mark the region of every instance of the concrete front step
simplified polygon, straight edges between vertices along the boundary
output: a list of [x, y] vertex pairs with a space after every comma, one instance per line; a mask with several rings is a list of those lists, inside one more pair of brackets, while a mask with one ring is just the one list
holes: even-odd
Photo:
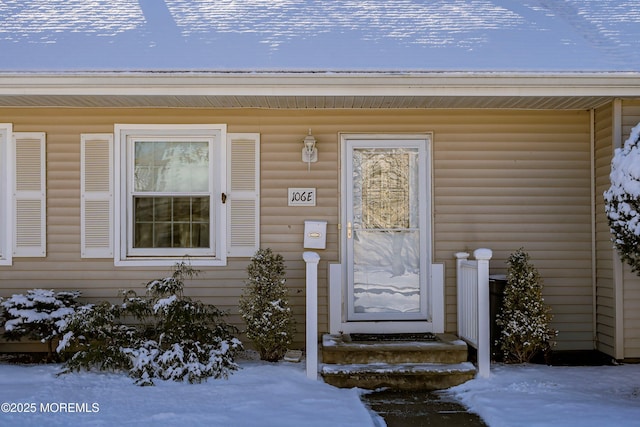
[[366, 364], [347, 364], [343, 365], [331, 364], [322, 365], [320, 372], [325, 382], [334, 386], [344, 388], [351, 388], [355, 387], [373, 390], [383, 388], [395, 390], [421, 390], [428, 391], [444, 389], [461, 384], [473, 378], [476, 372], [474, 365], [469, 362], [454, 364], [409, 363], [403, 364], [374, 363]]
[[337, 335], [324, 335], [322, 346], [322, 359], [325, 364], [360, 364], [383, 363], [395, 364], [414, 363], [431, 363], [454, 364], [465, 362], [468, 357], [468, 349], [465, 342], [450, 334], [436, 334], [437, 341], [352, 341], [349, 334], [341, 334]]
[[437, 339], [432, 341], [417, 339], [411, 334], [409, 338], [394, 336], [392, 340], [386, 340], [388, 336], [376, 336], [372, 340], [373, 334], [366, 336], [363, 341], [354, 341], [349, 334], [323, 335], [321, 374], [325, 382], [338, 387], [372, 389], [385, 388], [395, 390], [421, 390], [428, 391], [448, 388], [466, 382], [475, 376], [476, 370], [472, 363], [467, 362], [468, 350], [465, 342], [450, 334], [436, 334]]

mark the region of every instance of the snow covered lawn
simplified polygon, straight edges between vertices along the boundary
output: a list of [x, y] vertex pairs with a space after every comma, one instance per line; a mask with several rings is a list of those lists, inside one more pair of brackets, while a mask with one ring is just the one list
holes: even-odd
[[[279, 426], [373, 426], [371, 416], [360, 400], [358, 390], [337, 389], [322, 382], [307, 380], [303, 363], [296, 364], [283, 362], [275, 364], [257, 361], [240, 361], [241, 369], [225, 380], [212, 380], [196, 385], [159, 381], [155, 387], [138, 387], [125, 374], [79, 373], [56, 377], [61, 365], [42, 365], [24, 366], [0, 364], [0, 402], [15, 403], [11, 409], [21, 409], [23, 413], [6, 413], [6, 404], [0, 414], [0, 426], [113, 426]], [[493, 365], [490, 378], [473, 380], [446, 391], [478, 414], [492, 427], [509, 426], [577, 426], [640, 426], [640, 365], [584, 367], [552, 367], [540, 365]]]
[[[304, 363], [293, 364], [285, 362], [274, 364], [256, 361], [240, 361], [241, 369], [230, 376], [228, 380], [210, 380], [200, 384], [194, 384], [159, 381], [152, 387], [140, 387], [133, 384], [133, 380], [124, 374], [80, 373], [56, 376], [62, 365], [45, 365], [23, 366], [0, 364], [0, 426], [190, 426], [254, 427], [259, 426], [372, 426], [372, 417], [360, 400], [358, 390], [338, 389], [321, 382], [307, 379], [304, 370]], [[15, 403], [11, 409], [20, 410], [24, 413], [6, 413], [6, 403]]]
[[640, 425], [640, 364], [615, 366], [577, 367], [556, 367], [528, 364], [530, 365], [493, 365], [491, 376], [486, 379], [475, 379], [453, 388], [448, 391], [473, 412], [479, 414], [490, 427], [536, 426], [589, 427], [615, 426], [619, 427]]

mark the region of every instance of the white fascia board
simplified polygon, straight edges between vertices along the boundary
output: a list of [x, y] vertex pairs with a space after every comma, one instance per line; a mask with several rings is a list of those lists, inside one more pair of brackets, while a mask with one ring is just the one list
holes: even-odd
[[525, 96], [592, 96], [635, 97], [640, 96], [640, 73], [566, 73], [562, 74], [536, 73], [461, 73], [97, 73], [75, 74], [0, 74], [0, 96], [76, 95], [74, 96], [160, 96], [164, 95], [187, 96]]

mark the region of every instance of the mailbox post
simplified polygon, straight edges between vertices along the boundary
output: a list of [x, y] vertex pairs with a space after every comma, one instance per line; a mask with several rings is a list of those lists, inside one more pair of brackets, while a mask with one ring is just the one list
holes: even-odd
[[316, 252], [307, 251], [303, 253], [303, 258], [306, 264], [306, 373], [308, 378], [313, 379], [317, 379], [318, 371], [318, 329], [317, 320], [318, 314], [317, 301], [318, 297], [317, 284], [317, 273], [320, 257]]

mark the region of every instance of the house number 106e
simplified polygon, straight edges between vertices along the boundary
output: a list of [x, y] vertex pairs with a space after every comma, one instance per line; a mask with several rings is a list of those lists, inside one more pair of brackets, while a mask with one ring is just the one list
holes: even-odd
[[316, 206], [316, 188], [288, 188], [288, 206]]

